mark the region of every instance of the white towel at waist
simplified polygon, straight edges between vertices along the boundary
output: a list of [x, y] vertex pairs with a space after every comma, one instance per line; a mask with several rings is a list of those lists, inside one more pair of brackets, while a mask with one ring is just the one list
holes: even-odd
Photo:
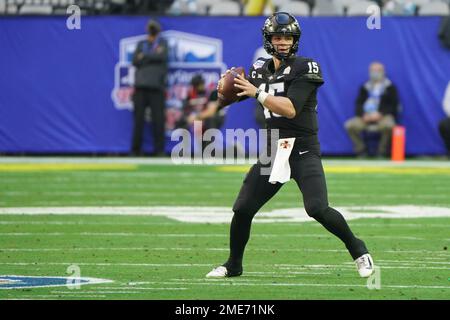
[[290, 180], [291, 170], [289, 162], [289, 158], [294, 146], [295, 138], [285, 138], [278, 140], [277, 149], [269, 180], [270, 183], [274, 184], [277, 182], [284, 183]]

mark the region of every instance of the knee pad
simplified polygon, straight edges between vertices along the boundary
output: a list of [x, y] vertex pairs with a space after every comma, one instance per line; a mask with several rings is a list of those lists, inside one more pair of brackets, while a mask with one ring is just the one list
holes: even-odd
[[324, 215], [324, 214], [328, 209], [329, 208], [327, 204], [325, 204], [320, 201], [311, 201], [311, 202], [305, 205], [305, 209], [308, 215], [309, 216], [316, 219], [319, 218]]
[[233, 211], [235, 215], [242, 217], [246, 216], [248, 217], [252, 217], [258, 212], [252, 206], [236, 202], [233, 206], [232, 211]]

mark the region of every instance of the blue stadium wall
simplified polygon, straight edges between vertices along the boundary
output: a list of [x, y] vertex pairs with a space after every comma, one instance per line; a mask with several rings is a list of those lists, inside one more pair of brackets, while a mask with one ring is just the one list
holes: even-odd
[[[130, 110], [117, 108], [111, 96], [115, 86], [116, 66], [120, 59], [120, 40], [144, 34], [147, 17], [82, 17], [80, 30], [67, 30], [65, 17], [0, 17], [0, 152], [61, 153], [119, 153], [129, 151], [132, 127], [132, 114]], [[368, 64], [375, 59], [386, 65], [388, 75], [398, 87], [403, 110], [400, 120], [407, 130], [407, 155], [444, 154], [444, 147], [437, 130], [437, 122], [443, 118], [442, 100], [450, 75], [450, 52], [442, 47], [437, 38], [440, 17], [411, 18], [405, 17], [382, 18], [381, 30], [367, 30], [365, 18], [301, 18], [302, 33], [300, 55], [312, 57], [320, 63], [325, 81], [319, 95], [320, 140], [324, 154], [351, 154], [351, 144], [342, 124], [354, 114], [354, 103], [359, 85], [366, 80]], [[250, 66], [255, 52], [261, 45], [261, 29], [264, 17], [161, 17], [160, 22], [165, 30], [175, 30], [222, 40], [223, 49], [221, 58], [225, 66]], [[253, 115], [255, 103], [250, 99], [230, 107], [224, 128], [258, 128]], [[152, 150], [152, 138], [147, 134], [145, 149]], [[172, 146], [174, 142], [168, 142], [167, 149]]]

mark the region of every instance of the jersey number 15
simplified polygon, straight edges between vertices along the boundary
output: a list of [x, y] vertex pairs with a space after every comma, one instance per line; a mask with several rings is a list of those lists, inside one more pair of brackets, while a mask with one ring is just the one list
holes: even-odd
[[[267, 86], [267, 83], [263, 83], [259, 86], [259, 90], [260, 89], [267, 92], [271, 95], [277, 95], [277, 93], [281, 93], [284, 92], [284, 82], [277, 82], [279, 83], [274, 83], [268, 84], [268, 91], [266, 90]], [[282, 117], [282, 116], [276, 113], [272, 112], [264, 106], [263, 105], [264, 110], [264, 114], [266, 119], [271, 118], [271, 116], [276, 117]]]

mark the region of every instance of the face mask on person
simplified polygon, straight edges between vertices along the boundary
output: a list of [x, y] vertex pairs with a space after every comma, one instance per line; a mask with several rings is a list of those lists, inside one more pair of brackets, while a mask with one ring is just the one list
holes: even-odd
[[155, 27], [150, 27], [149, 34], [152, 36], [157, 36], [159, 32], [159, 30]]
[[384, 73], [380, 71], [372, 71], [369, 73], [369, 77], [371, 81], [379, 81], [383, 79], [384, 75]]

